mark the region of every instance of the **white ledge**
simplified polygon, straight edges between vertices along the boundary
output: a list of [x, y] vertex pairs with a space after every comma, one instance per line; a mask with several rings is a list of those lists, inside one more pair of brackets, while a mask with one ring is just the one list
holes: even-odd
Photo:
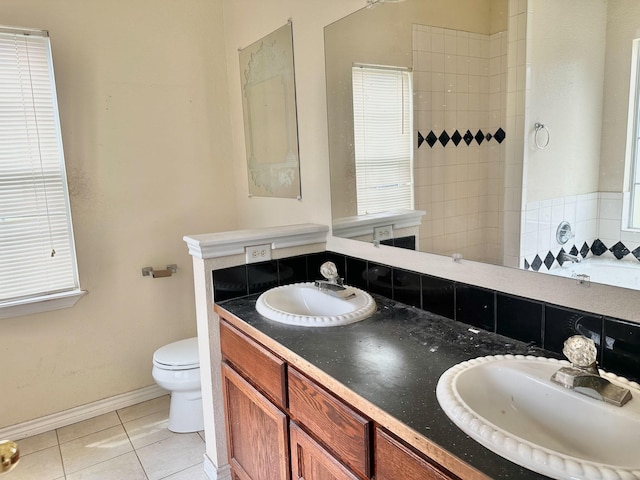
[[73, 307], [78, 300], [88, 292], [81, 290], [72, 291], [34, 297], [15, 301], [0, 303], [0, 319], [39, 313]]
[[270, 243], [273, 250], [283, 248], [321, 243], [326, 243], [329, 227], [325, 225], [315, 224], [301, 224], [285, 226], [273, 227], [259, 229], [241, 230], [185, 236], [183, 240], [187, 243], [190, 255], [203, 259], [221, 257], [245, 253], [245, 247]]
[[426, 213], [426, 211], [405, 209], [399, 209], [372, 214], [339, 218], [334, 220], [332, 228], [334, 236], [345, 238], [351, 238], [363, 235], [373, 234], [374, 228], [392, 225], [393, 229], [398, 229], [418, 226], [422, 223], [422, 218]]

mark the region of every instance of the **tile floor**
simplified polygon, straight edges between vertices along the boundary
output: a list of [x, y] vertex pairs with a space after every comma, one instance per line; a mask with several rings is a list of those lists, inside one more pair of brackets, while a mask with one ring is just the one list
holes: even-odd
[[208, 479], [203, 471], [203, 455], [205, 451], [204, 432], [185, 434], [172, 433], [167, 428], [169, 408], [169, 395], [125, 408], [65, 427], [17, 441], [22, 455], [21, 460], [14, 470], [7, 476], [7, 480], [202, 480]]

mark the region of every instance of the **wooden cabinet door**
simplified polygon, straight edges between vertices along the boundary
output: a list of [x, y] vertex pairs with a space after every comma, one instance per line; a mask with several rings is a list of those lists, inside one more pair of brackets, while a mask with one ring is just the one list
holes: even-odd
[[281, 411], [230, 367], [223, 363], [222, 374], [229, 461], [237, 477], [241, 480], [290, 480], [289, 446], [288, 439], [288, 420], [285, 414]]
[[455, 480], [457, 477], [449, 475], [435, 465], [430, 463], [413, 451], [390, 436], [379, 428], [376, 428], [375, 441], [375, 458], [376, 480], [395, 480], [399, 479], [408, 480]]
[[310, 432], [338, 459], [361, 478], [370, 478], [371, 467], [370, 450], [370, 441], [371, 421], [358, 413], [340, 399], [327, 391], [322, 387], [290, 366], [288, 372], [289, 410], [291, 418]]
[[299, 428], [295, 423], [291, 422], [290, 427], [290, 437], [293, 480], [358, 480], [358, 478], [339, 462], [319, 444]]

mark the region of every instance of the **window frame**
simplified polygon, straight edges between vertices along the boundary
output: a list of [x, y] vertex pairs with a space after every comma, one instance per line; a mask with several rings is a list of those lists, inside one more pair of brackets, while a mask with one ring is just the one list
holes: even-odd
[[[42, 76], [48, 84], [47, 88], [50, 102], [43, 104], [48, 111], [49, 141], [55, 136], [58, 148], [53, 150], [55, 154], [55, 174], [52, 181], [57, 183], [57, 206], [51, 215], [64, 216], [61, 221], [65, 226], [63, 264], [67, 280], [50, 288], [43, 289], [44, 283], [35, 286], [31, 292], [25, 291], [23, 296], [19, 292], [0, 301], [0, 319], [43, 312], [72, 307], [86, 292], [80, 289], [79, 278], [67, 180], [60, 122], [59, 116], [50, 40], [48, 31], [6, 26], [0, 26], [0, 32], [5, 36], [15, 36], [17, 41], [38, 37], [45, 60], [39, 64], [42, 71], [47, 70], [47, 76]], [[45, 181], [37, 175], [32, 174], [31, 183], [21, 180], [22, 189], [44, 188], [45, 203], [49, 202], [47, 189], [53, 183]], [[6, 218], [10, 220], [29, 217], [17, 217], [13, 207]], [[37, 133], [38, 140], [28, 143], [40, 149], [42, 137]], [[50, 229], [48, 233], [42, 234], [38, 238], [42, 241], [46, 238], [51, 239], [53, 234]], [[33, 102], [33, 113], [36, 123], [36, 131], [39, 115]], [[31, 164], [25, 157], [24, 171], [28, 171]], [[14, 232], [9, 229], [7, 239], [16, 238]], [[35, 218], [52, 218], [49, 214], [49, 205], [46, 205], [46, 217]], [[44, 213], [45, 208], [38, 207], [39, 216]], [[17, 272], [15, 265], [5, 271]], [[12, 98], [25, 99], [24, 95], [17, 95]], [[11, 195], [15, 188], [7, 186]], [[14, 250], [10, 255], [20, 255]], [[27, 124], [30, 120], [25, 119], [25, 130]], [[9, 170], [22, 172], [22, 167], [18, 170]], [[15, 165], [22, 165], [19, 160]], [[45, 38], [43, 43], [39, 37]], [[26, 84], [21, 80], [21, 86]], [[12, 55], [13, 48], [8, 55]], [[11, 256], [17, 259], [22, 257]], [[51, 253], [52, 258], [56, 252]], [[10, 162], [7, 166], [14, 165]], [[32, 96], [34, 90], [30, 90]], [[12, 197], [20, 199], [24, 197]]]
[[[623, 208], [622, 229], [640, 232], [640, 204], [636, 205], [640, 200], [640, 38], [632, 41], [631, 75], [630, 82], [629, 107], [629, 120], [627, 130], [627, 155], [625, 173], [628, 177], [625, 183], [627, 191], [623, 193]], [[634, 224], [634, 216], [639, 216], [639, 221]]]
[[[415, 210], [414, 177], [414, 165], [415, 159], [413, 125], [413, 81], [411, 68], [391, 66], [354, 63], [352, 67], [352, 85], [354, 132], [354, 164], [356, 188], [356, 211], [358, 215], [376, 214], [385, 211], [404, 209]], [[356, 87], [354, 77], [360, 73], [365, 71], [374, 72], [379, 71], [387, 74], [392, 73], [402, 78], [403, 84], [401, 88], [403, 97], [399, 104], [402, 104], [402, 112], [398, 121], [407, 130], [403, 134], [406, 138], [406, 142], [408, 170], [408, 181], [392, 183], [385, 185], [364, 180], [366, 187], [362, 189], [363, 177], [367, 175], [361, 168], [367, 161], [358, 158], [359, 150], [366, 149], [366, 145], [359, 145], [357, 115], [367, 116], [364, 107], [359, 112], [357, 104], [359, 100], [356, 96]], [[358, 193], [362, 190], [366, 190], [372, 186], [376, 189], [394, 188], [403, 189], [407, 192], [402, 198], [405, 204], [401, 206], [392, 206], [381, 209], [365, 209], [367, 204], [371, 203], [370, 197], [363, 201]], [[397, 168], [403, 170], [405, 166]]]

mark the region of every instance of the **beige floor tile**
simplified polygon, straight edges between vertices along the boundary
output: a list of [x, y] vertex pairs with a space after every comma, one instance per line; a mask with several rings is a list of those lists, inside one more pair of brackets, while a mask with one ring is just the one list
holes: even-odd
[[64, 473], [59, 447], [56, 445], [22, 457], [17, 465], [7, 477], [7, 480], [53, 480], [61, 477], [64, 478]]
[[147, 446], [137, 450], [138, 456], [149, 479], [150, 480], [159, 480], [169, 475], [174, 474], [191, 467], [202, 463], [205, 450], [205, 444], [197, 433], [191, 433], [178, 435]]
[[114, 427], [94, 433], [60, 445], [64, 467], [67, 475], [132, 451], [133, 448], [122, 425]]
[[131, 452], [92, 466], [71, 474], [67, 475], [66, 480], [146, 480], [147, 478], [141, 465], [135, 453]]
[[124, 423], [124, 427], [135, 449], [143, 447], [174, 436], [179, 435], [168, 430], [168, 410], [138, 418], [130, 422]]
[[54, 446], [58, 446], [58, 439], [55, 430], [47, 432], [22, 439], [17, 442], [20, 450], [20, 455], [23, 456]]
[[187, 469], [164, 478], [163, 480], [208, 480], [208, 478], [204, 472], [204, 468], [202, 463]]
[[62, 444], [79, 438], [91, 434], [95, 433], [120, 424], [120, 420], [116, 412], [111, 412], [106, 414], [102, 415], [64, 427], [60, 428], [57, 430], [59, 442]]
[[206, 444], [206, 442], [205, 432], [201, 431], [197, 433], [199, 434], [199, 435]]
[[123, 424], [124, 423], [128, 422], [148, 415], [162, 411], [168, 411], [170, 402], [170, 395], [165, 395], [160, 397], [128, 407], [116, 411], [117, 412]]

